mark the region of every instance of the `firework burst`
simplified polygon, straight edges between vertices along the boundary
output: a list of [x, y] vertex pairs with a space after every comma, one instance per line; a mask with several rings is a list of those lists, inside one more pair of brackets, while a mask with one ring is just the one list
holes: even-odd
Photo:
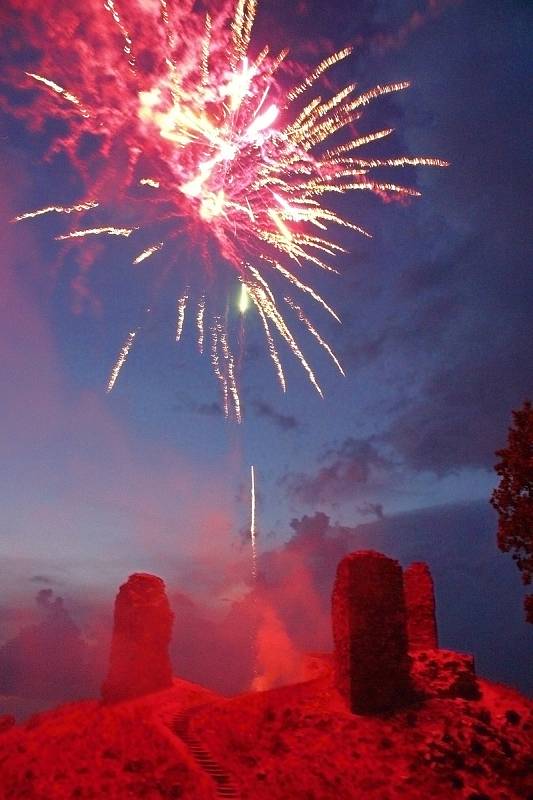
[[[61, 13], [49, 27], [57, 61], [47, 52], [42, 59], [42, 69], [10, 77], [20, 87], [36, 86], [42, 94], [28, 106], [28, 114], [60, 117], [67, 123], [68, 133], [53, 142], [50, 153], [66, 150], [87, 181], [87, 195], [69, 206], [52, 205], [16, 216], [17, 223], [48, 214], [69, 214], [85, 221], [55, 238], [71, 246], [99, 235], [129, 238], [158, 226], [157, 237], [132, 257], [132, 265], [163, 257], [172, 268], [169, 241], [182, 236], [192, 243], [208, 275], [213, 269], [212, 252], [217, 252], [217, 264], [225, 263], [241, 284], [241, 314], [249, 302], [256, 309], [280, 385], [285, 391], [286, 381], [277, 341], [284, 341], [321, 395], [322, 391], [285, 315], [285, 310], [313, 335], [343, 375], [343, 369], [335, 353], [306, 315], [292, 292], [308, 298], [339, 322], [339, 316], [304, 277], [311, 268], [336, 273], [331, 261], [343, 250], [328, 231], [338, 225], [368, 237], [369, 233], [328, 206], [327, 196], [365, 190], [384, 196], [412, 197], [419, 194], [415, 189], [373, 177], [380, 167], [444, 166], [446, 162], [433, 158], [401, 157], [381, 160], [357, 157], [359, 148], [392, 133], [392, 128], [359, 135], [356, 128], [364, 106], [381, 96], [406, 89], [408, 82], [380, 85], [359, 94], [352, 83], [326, 98], [314, 91], [324, 73], [350, 55], [350, 47], [330, 55], [288, 90], [282, 69], [288, 51], [272, 55], [267, 47], [256, 53], [251, 43], [257, 0], [242, 0], [215, 16], [199, 16], [188, 2], [179, 10], [166, 0], [159, 0], [157, 14], [132, 0], [123, 7], [109, 0], [100, 6], [89, 0], [77, 26], [71, 12], [67, 20], [76, 33], [69, 39]], [[241, 419], [241, 403], [227, 317], [220, 313], [220, 299], [209, 295], [207, 279], [199, 279], [197, 262], [191, 276], [182, 265], [175, 264], [184, 284], [176, 302], [175, 340], [180, 341], [190, 310], [200, 353], [207, 352], [222, 394], [226, 416]], [[111, 184], [116, 198], [143, 208], [135, 225], [117, 225], [101, 216]], [[80, 144], [87, 134], [101, 139], [100, 154], [107, 166], [97, 179], [80, 153]], [[107, 391], [112, 389], [134, 343], [137, 330], [130, 332], [111, 372]], [[97, 40], [100, 49], [89, 70], [86, 61]], [[60, 55], [70, 48], [75, 52], [67, 70]], [[274, 280], [286, 283], [280, 299], [272, 288]], [[347, 131], [344, 142], [336, 143], [340, 131]], [[116, 156], [120, 146], [127, 157]]]

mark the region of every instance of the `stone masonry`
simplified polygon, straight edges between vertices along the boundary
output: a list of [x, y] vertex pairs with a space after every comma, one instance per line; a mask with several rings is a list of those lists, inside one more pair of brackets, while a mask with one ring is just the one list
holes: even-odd
[[406, 624], [406, 614], [402, 570], [398, 562], [374, 551], [361, 551], [348, 554], [339, 564], [333, 590], [332, 611], [336, 684], [339, 691], [346, 699], [353, 712], [363, 714], [387, 712], [406, 704], [411, 699], [410, 665]]
[[438, 649], [438, 641], [435, 606], [434, 584], [428, 565], [423, 562], [414, 562], [404, 571], [404, 580], [407, 615], [407, 626], [410, 651]]
[[172, 684], [172, 670], [168, 652], [174, 615], [170, 608], [163, 580], [157, 576], [141, 573], [130, 575], [127, 582], [121, 586], [115, 601], [114, 626], [108, 675], [102, 687], [102, 698], [104, 702], [114, 702], [169, 688]]

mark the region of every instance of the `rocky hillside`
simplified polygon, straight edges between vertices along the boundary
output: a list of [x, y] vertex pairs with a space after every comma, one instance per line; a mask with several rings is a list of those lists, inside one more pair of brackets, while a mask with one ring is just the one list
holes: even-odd
[[169, 725], [177, 709], [216, 700], [216, 696], [198, 686], [182, 681], [175, 681], [174, 688], [136, 700], [106, 706], [91, 700], [64, 705], [54, 710], [36, 715], [23, 726], [16, 726], [0, 735], [0, 799], [5, 800], [70, 800], [74, 798], [100, 800], [183, 798], [207, 800], [213, 797], [212, 781], [198, 767], [180, 739], [171, 733]]
[[[533, 738], [533, 704], [513, 690], [480, 680], [478, 699], [431, 696], [389, 716], [353, 716], [335, 690], [329, 672], [306, 683], [225, 700], [193, 684], [177, 680], [172, 690], [109, 706], [90, 701], [67, 705], [35, 717], [24, 726], [16, 726], [0, 735], [0, 796], [6, 800], [64, 800], [74, 798], [124, 800], [128, 798], [204, 800], [219, 797], [240, 797], [244, 800], [331, 800], [411, 798], [415, 800], [522, 800], [533, 797], [533, 764], [531, 745]], [[186, 742], [172, 729], [175, 718], [188, 709]], [[201, 742], [202, 755], [190, 747], [190, 740]], [[237, 789], [237, 795], [224, 788], [226, 779]], [[206, 763], [220, 767], [206, 769]]]

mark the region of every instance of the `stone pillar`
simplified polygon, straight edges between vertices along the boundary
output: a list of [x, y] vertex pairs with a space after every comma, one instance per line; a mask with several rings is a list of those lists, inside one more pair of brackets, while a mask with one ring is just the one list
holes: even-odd
[[407, 625], [409, 645], [409, 649], [413, 651], [433, 649], [438, 649], [438, 641], [435, 611], [434, 583], [428, 565], [423, 562], [415, 562], [404, 571], [404, 581], [407, 612]]
[[172, 670], [168, 652], [174, 616], [170, 608], [163, 580], [155, 575], [137, 573], [130, 576], [127, 582], [121, 586], [115, 602], [114, 625], [108, 675], [102, 687], [102, 698], [104, 702], [113, 702], [131, 698], [167, 688], [172, 685]]
[[374, 551], [361, 551], [346, 555], [339, 564], [332, 596], [332, 614], [336, 683], [338, 689], [348, 702], [352, 711], [361, 714], [386, 712], [406, 704], [411, 697], [410, 666], [406, 627], [406, 617], [402, 570], [398, 562]]

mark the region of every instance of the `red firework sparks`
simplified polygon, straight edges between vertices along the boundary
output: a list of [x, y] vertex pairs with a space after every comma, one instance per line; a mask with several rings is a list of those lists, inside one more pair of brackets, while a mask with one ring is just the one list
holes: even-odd
[[[326, 205], [328, 195], [364, 190], [387, 196], [418, 196], [417, 190], [373, 178], [379, 167], [414, 165], [445, 166], [440, 159], [404, 157], [383, 160], [359, 158], [358, 148], [393, 132], [389, 128], [358, 136], [356, 125], [366, 104], [380, 96], [407, 88], [407, 82], [379, 85], [359, 95], [353, 83], [325, 98], [312, 90], [325, 72], [351, 53], [350, 47], [329, 56], [287, 91], [278, 75], [288, 51], [273, 55], [266, 46], [259, 53], [250, 45], [257, 0], [243, 0], [213, 15], [196, 13], [190, 0], [179, 9], [166, 0], [131, 0], [122, 8], [112, 0], [88, 0], [78, 12], [52, 2], [43, 25], [42, 10], [21, 3], [27, 43], [39, 44], [39, 68], [9, 74], [10, 85], [39, 87], [40, 92], [18, 111], [36, 128], [49, 116], [64, 120], [67, 132], [55, 138], [49, 154], [65, 150], [86, 180], [87, 194], [72, 206], [53, 205], [18, 215], [17, 222], [52, 213], [75, 215], [84, 222], [56, 237], [59, 241], [83, 241], [95, 236], [132, 236], [140, 229], [165, 222], [168, 233], [134, 255], [134, 265], [167, 251], [169, 240], [187, 234], [209, 264], [209, 241], [215, 240], [218, 251], [241, 283], [241, 312], [249, 299], [255, 306], [265, 333], [267, 345], [283, 390], [285, 378], [274, 335], [284, 340], [304, 368], [315, 389], [323, 394], [282, 310], [287, 308], [319, 342], [342, 373], [340, 362], [290, 293], [305, 293], [338, 321], [338, 315], [304, 278], [307, 267], [335, 272], [328, 259], [343, 251], [327, 231], [333, 226], [344, 226], [368, 237], [367, 232]], [[180, 340], [187, 310], [193, 304], [199, 351], [207, 349], [222, 392], [226, 416], [242, 418], [235, 366], [226, 325], [204, 290], [193, 293], [189, 276], [184, 275], [184, 290], [177, 302], [176, 341]], [[137, 225], [115, 226], [109, 218], [102, 225], [90, 220], [112, 193], [118, 199], [144, 203]], [[79, 156], [87, 133], [98, 138], [105, 169], [95, 166], [95, 159]], [[136, 337], [137, 329], [129, 332], [106, 387], [111, 391]], [[286, 281], [289, 294], [275, 295], [270, 284], [273, 274]], [[328, 140], [344, 128], [350, 132], [342, 144], [328, 145]]]

